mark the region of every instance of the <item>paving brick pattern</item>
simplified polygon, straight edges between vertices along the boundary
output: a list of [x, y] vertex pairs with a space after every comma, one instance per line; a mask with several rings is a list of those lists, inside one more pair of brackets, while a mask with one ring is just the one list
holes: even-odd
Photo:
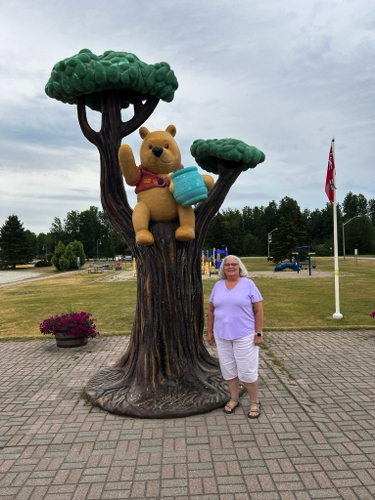
[[91, 407], [82, 397], [82, 390], [87, 380], [101, 368], [112, 364], [126, 348], [127, 337], [95, 339], [83, 348], [57, 349], [54, 340], [0, 343], [0, 500], [19, 500], [170, 499], [240, 500], [375, 499], [375, 336], [370, 332], [333, 332], [303, 332], [269, 333], [261, 353], [260, 378], [261, 417], [257, 420], [247, 419], [248, 399], [243, 397], [241, 406], [234, 415], [226, 416], [221, 410], [182, 419], [144, 420], [115, 416]]

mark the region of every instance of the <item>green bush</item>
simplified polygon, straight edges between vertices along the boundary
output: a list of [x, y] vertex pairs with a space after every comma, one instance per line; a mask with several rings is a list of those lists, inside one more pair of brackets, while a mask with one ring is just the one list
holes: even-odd
[[80, 265], [85, 264], [86, 258], [84, 252], [83, 244], [76, 240], [70, 243], [66, 246], [60, 241], [56, 247], [54, 254], [52, 258], [52, 263], [58, 270], [65, 271], [77, 268], [77, 257], [81, 258], [80, 259]]
[[59, 241], [55, 249], [55, 251], [52, 258], [52, 264], [57, 268], [55, 269], [61, 270], [59, 262], [61, 258], [64, 254], [65, 250], [65, 245], [61, 242], [63, 241]]
[[70, 263], [68, 259], [64, 256], [62, 256], [59, 260], [59, 269], [62, 271], [68, 271], [70, 268]]

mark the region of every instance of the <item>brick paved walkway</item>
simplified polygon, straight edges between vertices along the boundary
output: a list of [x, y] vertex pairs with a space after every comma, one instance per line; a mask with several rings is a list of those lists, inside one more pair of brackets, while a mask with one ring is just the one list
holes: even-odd
[[233, 415], [225, 416], [221, 410], [193, 417], [165, 420], [140, 420], [115, 416], [91, 407], [81, 397], [85, 382], [101, 368], [114, 362], [126, 347], [127, 338], [95, 339], [83, 348], [58, 350], [54, 341], [10, 342], [0, 344], [0, 500], [160, 499], [257, 500], [354, 499], [375, 499], [375, 338], [371, 332], [343, 332], [272, 333], [266, 335], [267, 343], [261, 354], [260, 391], [263, 411], [259, 421], [247, 419], [248, 402], [244, 396], [241, 408]]

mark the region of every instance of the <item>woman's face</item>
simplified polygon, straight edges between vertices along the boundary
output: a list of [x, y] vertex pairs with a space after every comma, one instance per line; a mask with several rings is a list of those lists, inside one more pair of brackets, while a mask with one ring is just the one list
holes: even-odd
[[227, 258], [224, 263], [224, 272], [226, 277], [228, 278], [233, 277], [231, 278], [237, 277], [235, 278], [239, 277], [239, 267], [238, 263], [235, 259], [231, 258]]

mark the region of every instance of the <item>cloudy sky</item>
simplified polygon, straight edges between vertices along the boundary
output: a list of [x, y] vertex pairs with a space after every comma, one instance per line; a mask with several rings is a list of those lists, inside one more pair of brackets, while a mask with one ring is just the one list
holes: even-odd
[[[295, 199], [302, 209], [323, 209], [327, 201], [324, 185], [330, 141], [334, 135], [337, 173], [337, 201], [341, 203], [348, 192], [361, 193], [368, 199], [375, 198], [375, 70], [375, 8], [370, 0], [267, 0], [210, 0], [206, 2], [199, 0], [67, 0], [60, 2], [41, 0], [13, 0], [1, 8], [0, 27], [2, 42], [0, 46], [0, 227], [10, 214], [16, 214], [27, 229], [36, 233], [48, 231], [55, 216], [63, 219], [70, 210], [87, 210], [92, 204], [100, 207], [99, 172], [99, 155], [95, 147], [84, 138], [77, 123], [76, 108], [47, 97], [44, 88], [55, 63], [86, 48], [99, 55], [108, 50], [131, 52], [147, 63], [168, 61], [180, 84], [173, 101], [168, 104], [162, 101], [145, 124], [150, 130], [163, 129], [170, 123], [175, 123], [184, 166], [193, 165], [194, 161], [189, 152], [191, 143], [198, 138], [237, 138], [264, 151], [267, 161], [242, 174], [230, 191], [222, 208], [239, 208], [266, 205], [272, 200], [279, 202], [285, 195]], [[123, 140], [131, 145], [138, 160], [140, 137], [136, 132]], [[100, 113], [90, 112], [89, 117], [94, 128], [100, 126]], [[135, 199], [132, 188], [126, 188], [130, 203], [134, 205]]]

